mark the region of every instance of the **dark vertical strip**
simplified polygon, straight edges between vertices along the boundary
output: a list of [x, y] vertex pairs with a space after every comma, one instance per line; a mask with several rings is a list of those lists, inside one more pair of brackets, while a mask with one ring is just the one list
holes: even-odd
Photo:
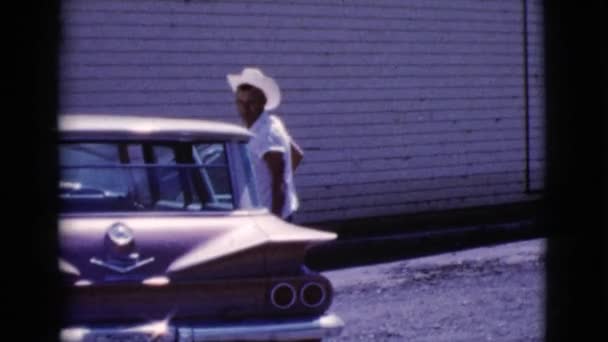
[[[194, 196], [192, 187], [190, 182], [193, 169], [178, 168], [180, 182], [183, 192], [184, 199], [183, 208], [186, 209], [189, 205], [193, 203]], [[175, 155], [176, 164], [179, 165], [180, 164], [185, 165], [190, 164], [194, 164], [192, 153], [192, 146], [188, 143], [184, 143], [182, 144], [176, 144], [172, 150]]]
[[523, 23], [522, 27], [523, 41], [523, 63], [524, 71], [523, 69], [524, 79], [524, 109], [525, 131], [525, 192], [529, 194], [531, 190], [530, 181], [530, 122], [529, 99], [529, 85], [528, 42], [528, 15], [527, 0], [522, 0]]
[[[150, 190], [154, 206], [160, 199], [160, 181], [158, 169], [155, 166], [146, 168]], [[146, 164], [150, 164], [155, 165], [157, 161], [153, 148], [150, 144], [143, 144], [143, 153], [144, 159]]]
[[545, 150], [547, 156], [546, 191], [546, 206], [543, 215], [548, 236], [546, 260], [546, 328], [545, 341], [608, 341], [608, 331], [606, 325], [608, 314], [608, 259], [606, 249], [608, 238], [608, 227], [605, 214], [607, 208], [606, 165], [607, 152], [605, 143], [607, 110], [606, 88], [608, 60], [606, 50], [606, 30], [607, 1], [572, 1], [544, 0], [545, 21], [545, 68], [547, 136]]
[[12, 319], [5, 321], [5, 331], [19, 332], [21, 339], [35, 341], [57, 341], [64, 316], [63, 300], [66, 294], [58, 267], [58, 255], [57, 212], [59, 205], [57, 198], [58, 175], [57, 138], [55, 129], [57, 122], [58, 89], [57, 84], [58, 39], [60, 34], [59, 11], [59, 1], [49, 0], [40, 2], [14, 2], [9, 11], [4, 11], [6, 28], [18, 23], [20, 28], [7, 33], [5, 73], [6, 94], [3, 100], [4, 155], [3, 180], [2, 240], [3, 244], [3, 290], [5, 294], [3, 304]]

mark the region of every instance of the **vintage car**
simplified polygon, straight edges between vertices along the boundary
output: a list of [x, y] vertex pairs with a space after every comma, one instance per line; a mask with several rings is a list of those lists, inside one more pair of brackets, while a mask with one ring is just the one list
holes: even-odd
[[273, 341], [318, 340], [340, 334], [343, 324], [340, 318], [328, 312], [332, 299], [332, 287], [328, 279], [303, 265], [307, 247], [337, 238], [335, 234], [294, 225], [277, 218], [259, 204], [246, 143], [250, 137], [248, 130], [235, 125], [199, 120], [95, 115], [64, 115], [59, 117], [59, 238], [60, 246], [59, 265], [67, 290], [65, 305], [65, 324], [61, 332], [61, 341]]

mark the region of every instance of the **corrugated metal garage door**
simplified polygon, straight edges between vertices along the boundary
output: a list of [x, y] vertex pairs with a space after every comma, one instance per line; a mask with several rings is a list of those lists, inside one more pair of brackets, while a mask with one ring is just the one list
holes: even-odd
[[[292, 134], [306, 151], [305, 161], [297, 173], [296, 181], [302, 202], [299, 223], [407, 213], [512, 202], [531, 199], [530, 190], [542, 189], [542, 21], [539, 0], [529, 1], [525, 26], [524, 1], [478, 0], [254, 0], [248, 1], [94, 0], [88, 1], [65, 1], [63, 10], [64, 40], [61, 59], [61, 108], [63, 113], [120, 113], [210, 118], [238, 122], [232, 96], [224, 76], [247, 65], [259, 66], [279, 81], [285, 97], [279, 111]], [[525, 59], [524, 36], [528, 41]]]

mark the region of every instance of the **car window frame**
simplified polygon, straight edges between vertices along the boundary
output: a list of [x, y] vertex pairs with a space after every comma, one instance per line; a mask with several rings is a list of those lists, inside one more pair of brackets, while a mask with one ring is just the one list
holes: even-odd
[[[193, 181], [192, 188], [181, 183], [182, 188], [188, 191], [195, 190], [201, 203], [201, 210], [186, 210], [186, 204], [183, 211], [175, 211], [174, 213], [190, 214], [195, 213], [229, 213], [239, 210], [249, 210], [258, 208], [243, 208], [238, 201], [241, 190], [236, 186], [235, 177], [235, 170], [230, 146], [236, 143], [232, 140], [207, 140], [203, 139], [191, 140], [172, 140], [164, 139], [160, 140], [132, 139], [73, 139], [59, 140], [58, 145], [99, 144], [116, 145], [118, 158], [118, 164], [131, 168], [131, 157], [128, 150], [128, 145], [136, 145], [142, 149], [143, 158], [147, 175], [147, 181], [153, 201], [159, 201], [159, 187], [158, 170], [152, 165], [157, 165], [154, 154], [154, 146], [166, 146], [171, 147], [175, 156], [182, 161], [181, 165], [188, 164], [195, 167], [191, 169], [177, 167], [181, 176], [186, 172], [194, 172], [191, 176]], [[227, 161], [222, 169], [228, 172], [228, 182], [231, 198], [230, 204], [232, 208], [217, 211], [204, 209], [205, 199], [213, 200], [212, 194], [206, 189], [205, 182], [200, 171], [206, 168], [205, 164], [198, 164], [194, 158], [194, 147], [198, 144], [221, 144]], [[159, 213], [169, 213], [173, 211], [153, 210], [116, 212], [115, 214], [122, 213], [130, 214]], [[75, 212], [65, 212], [61, 214], [82, 214]], [[189, 162], [185, 163], [186, 155], [190, 156]], [[182, 153], [178, 152], [182, 148]]]

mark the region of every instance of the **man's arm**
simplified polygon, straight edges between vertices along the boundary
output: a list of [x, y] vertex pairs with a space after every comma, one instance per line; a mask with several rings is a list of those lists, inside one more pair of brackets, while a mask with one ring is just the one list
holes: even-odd
[[286, 200], [286, 192], [284, 180], [285, 162], [282, 153], [272, 151], [264, 154], [263, 158], [265, 161], [270, 171], [272, 187], [272, 207], [270, 208], [273, 214], [282, 217], [282, 213]]
[[292, 170], [295, 171], [298, 166], [303, 158], [303, 152], [301, 148], [292, 140], [290, 146], [291, 144], [291, 154], [292, 166]]

